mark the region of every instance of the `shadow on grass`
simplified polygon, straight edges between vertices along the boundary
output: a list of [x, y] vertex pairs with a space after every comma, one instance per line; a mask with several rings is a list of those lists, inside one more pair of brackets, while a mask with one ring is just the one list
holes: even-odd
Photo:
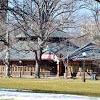
[[39, 90], [35, 89], [37, 90], [17, 90], [17, 92], [25, 92], [38, 93], [48, 93], [61, 94], [67, 94], [76, 95], [89, 96], [100, 97], [100, 93], [93, 93], [85, 92], [71, 91], [59, 91], [45, 90]]

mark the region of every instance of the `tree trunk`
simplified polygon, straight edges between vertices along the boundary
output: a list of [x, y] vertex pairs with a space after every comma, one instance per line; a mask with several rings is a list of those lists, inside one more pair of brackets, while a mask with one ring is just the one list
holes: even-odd
[[7, 70], [7, 77], [10, 77], [11, 75], [10, 70], [10, 66], [9, 61], [7, 67], [8, 67]]
[[[35, 51], [35, 55], [36, 57], [35, 60], [36, 60], [36, 63], [35, 63], [35, 78], [40, 78], [40, 66], [41, 66], [41, 60], [39, 58], [40, 57], [40, 54], [38, 55], [37, 51]], [[38, 57], [39, 56], [39, 57]]]
[[35, 71], [35, 78], [40, 78], [40, 66], [39, 61], [36, 60]]
[[6, 76], [9, 77], [10, 77], [10, 49], [9, 51], [10, 47], [10, 44], [9, 37], [10, 39], [9, 34], [7, 29], [6, 31], [6, 42], [7, 40], [6, 49], [6, 54], [5, 59], [6, 71]]
[[5, 75], [6, 77], [10, 77], [10, 66], [9, 57], [10, 59], [9, 55], [10, 57], [8, 45], [7, 48], [5, 60], [5, 65], [6, 69], [5, 67], [6, 71], [5, 69]]

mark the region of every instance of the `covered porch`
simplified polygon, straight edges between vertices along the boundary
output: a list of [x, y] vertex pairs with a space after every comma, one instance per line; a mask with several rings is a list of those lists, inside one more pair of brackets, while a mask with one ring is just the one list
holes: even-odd
[[85, 47], [80, 48], [74, 52], [70, 55], [69, 56], [69, 62], [67, 70], [68, 70], [68, 76], [80, 77], [80, 78], [82, 77], [83, 69], [84, 69], [86, 77], [89, 78], [90, 78], [93, 73], [94, 73], [98, 76], [100, 76], [100, 46], [94, 43], [90, 43], [84, 46]]

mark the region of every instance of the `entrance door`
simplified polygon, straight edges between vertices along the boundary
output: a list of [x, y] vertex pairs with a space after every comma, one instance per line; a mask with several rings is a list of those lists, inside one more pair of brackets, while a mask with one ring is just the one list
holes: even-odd
[[59, 65], [59, 74], [60, 76], [64, 76], [65, 71], [65, 67], [63, 63], [63, 61], [61, 61]]

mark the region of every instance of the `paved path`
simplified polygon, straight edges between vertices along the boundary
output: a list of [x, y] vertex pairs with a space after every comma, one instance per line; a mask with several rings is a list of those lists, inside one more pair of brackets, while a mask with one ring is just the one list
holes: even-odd
[[82, 96], [72, 95], [60, 94], [56, 94], [42, 93], [34, 93], [22, 92], [8, 91], [0, 90], [0, 100], [100, 100], [100, 97], [96, 97], [98, 98], [94, 97]]

